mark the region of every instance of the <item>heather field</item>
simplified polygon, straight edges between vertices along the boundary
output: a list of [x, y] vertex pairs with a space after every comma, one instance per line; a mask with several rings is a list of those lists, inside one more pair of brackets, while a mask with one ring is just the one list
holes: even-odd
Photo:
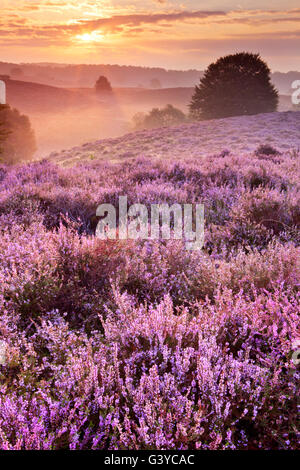
[[[300, 185], [299, 112], [266, 115], [215, 121], [139, 133], [94, 143], [31, 164], [0, 167], [0, 333], [5, 345], [0, 367], [0, 449], [219, 449], [294, 449], [298, 448], [297, 397], [299, 378], [295, 356], [299, 347], [300, 223]], [[202, 250], [188, 251], [181, 240], [100, 240], [95, 237], [96, 207], [101, 203], [118, 204], [118, 197], [127, 194], [129, 204], [178, 203], [203, 203], [205, 207], [205, 244]], [[271, 144], [274, 148], [265, 147], [255, 152], [260, 144]]]
[[256, 150], [259, 145], [264, 144], [270, 145], [283, 152], [300, 148], [300, 111], [295, 112], [287, 111], [262, 114], [250, 116], [240, 116], [221, 119], [215, 119], [199, 122], [195, 121], [176, 127], [164, 127], [147, 131], [134, 132], [118, 138], [103, 139], [93, 142], [88, 142], [83, 145], [50, 154], [50, 161], [68, 166], [79, 162], [97, 159], [114, 161], [118, 162], [143, 156], [153, 159], [175, 160], [180, 159], [202, 158], [216, 153], [220, 153], [226, 149], [237, 155], [246, 155]]

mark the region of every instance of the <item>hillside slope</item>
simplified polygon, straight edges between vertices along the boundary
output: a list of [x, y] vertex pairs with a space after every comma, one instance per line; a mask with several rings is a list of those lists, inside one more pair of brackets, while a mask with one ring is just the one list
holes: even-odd
[[50, 154], [49, 159], [63, 165], [71, 165], [79, 161], [102, 159], [116, 161], [143, 156], [153, 158], [173, 159], [196, 158], [218, 153], [226, 149], [234, 153], [245, 154], [252, 153], [260, 144], [270, 144], [280, 151], [286, 151], [300, 148], [300, 112], [283, 112], [281, 113], [271, 113], [252, 116], [245, 116], [191, 123], [180, 126], [142, 131], [128, 134], [119, 138], [99, 140], [92, 142], [60, 152], [54, 152]]
[[[23, 112], [40, 111], [58, 111], [67, 107], [78, 106], [80, 103], [80, 93], [65, 89], [41, 84], [15, 80], [5, 79], [7, 90], [7, 101], [10, 105], [19, 109]], [[86, 96], [82, 101], [86, 102]]]
[[66, 108], [99, 106], [104, 107], [110, 106], [113, 107], [122, 105], [133, 108], [132, 112], [150, 109], [154, 106], [162, 106], [171, 103], [187, 111], [188, 103], [189, 103], [193, 92], [193, 88], [169, 88], [154, 90], [155, 89], [132, 88], [115, 88], [111, 101], [106, 97], [102, 98], [96, 95], [93, 88], [76, 88], [70, 89], [19, 80], [13, 80], [4, 76], [0, 79], [4, 79], [7, 89], [7, 101], [10, 105], [28, 113], [33, 112], [47, 112], [65, 110]]

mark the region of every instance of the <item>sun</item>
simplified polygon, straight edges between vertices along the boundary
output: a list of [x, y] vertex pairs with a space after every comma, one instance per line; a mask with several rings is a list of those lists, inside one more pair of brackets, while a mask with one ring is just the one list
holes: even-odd
[[102, 41], [104, 37], [102, 33], [98, 31], [93, 31], [89, 33], [88, 32], [86, 33], [80, 34], [76, 36], [76, 39], [82, 42], [89, 43], [98, 42]]

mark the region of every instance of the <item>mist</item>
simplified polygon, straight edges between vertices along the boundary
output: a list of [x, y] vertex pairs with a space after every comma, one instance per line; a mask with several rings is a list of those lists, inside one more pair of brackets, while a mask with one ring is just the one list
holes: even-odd
[[184, 112], [188, 112], [188, 105], [193, 92], [193, 87], [146, 89], [141, 87], [123, 88], [114, 88], [110, 94], [97, 94], [93, 88], [58, 88], [47, 85], [10, 79], [10, 77], [4, 77], [7, 87], [7, 100], [10, 106], [15, 107], [28, 116], [35, 132], [38, 148], [34, 158], [46, 157], [51, 152], [79, 145], [94, 140], [120, 136], [134, 129], [132, 119], [135, 114], [141, 112], [148, 112], [154, 107], [161, 107], [171, 103]]
[[[12, 79], [10, 75], [0, 76], [6, 83], [8, 104], [29, 117], [36, 136], [37, 148], [34, 158], [40, 158], [47, 157], [51, 152], [77, 146], [90, 141], [118, 137], [133, 130], [133, 115], [142, 112], [147, 113], [155, 107], [162, 107], [171, 104], [186, 114], [194, 90], [194, 86], [161, 87], [161, 82], [157, 79], [152, 79], [152, 88], [142, 86], [144, 85], [118, 88], [114, 86], [110, 94], [97, 94], [92, 86], [85, 88], [80, 87], [74, 88], [68, 87], [64, 88], [42, 83], [31, 82], [25, 79], [24, 74], [17, 79]], [[288, 110], [292, 104], [289, 95], [281, 95], [279, 110]]]

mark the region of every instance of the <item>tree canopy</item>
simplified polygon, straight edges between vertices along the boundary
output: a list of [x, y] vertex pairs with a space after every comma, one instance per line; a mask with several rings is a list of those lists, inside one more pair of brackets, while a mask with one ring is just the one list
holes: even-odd
[[182, 123], [186, 120], [186, 116], [181, 110], [176, 108], [170, 104], [169, 104], [162, 108], [154, 108], [148, 113], [138, 113], [133, 117], [133, 121], [136, 129], [148, 129], [167, 126], [178, 125]]
[[200, 81], [199, 85], [195, 87], [195, 91], [190, 104], [190, 112], [192, 117], [196, 119], [210, 119], [227, 117], [241, 115], [251, 115], [261, 113], [273, 112], [277, 110], [278, 100], [278, 92], [272, 84], [270, 77], [270, 70], [268, 66], [261, 58], [259, 54], [243, 52], [222, 57], [208, 67]]
[[112, 87], [108, 79], [104, 76], [100, 76], [97, 81], [95, 85], [95, 89], [97, 93], [110, 92], [112, 91]]
[[21, 114], [18, 110], [10, 108], [8, 105], [0, 105], [0, 161], [10, 164], [19, 161], [31, 159], [36, 149], [36, 144], [34, 132], [31, 127], [31, 125], [28, 117]]

